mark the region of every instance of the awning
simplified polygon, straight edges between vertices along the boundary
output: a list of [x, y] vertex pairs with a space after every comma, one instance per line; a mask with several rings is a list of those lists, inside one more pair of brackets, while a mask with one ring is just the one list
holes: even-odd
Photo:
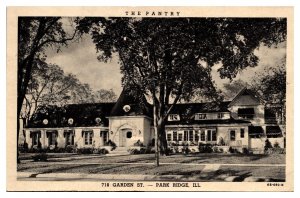
[[282, 135], [282, 132], [279, 126], [266, 126], [266, 134], [269, 135]]
[[264, 131], [262, 127], [260, 126], [249, 126], [248, 130], [249, 128], [249, 135], [263, 135], [264, 133]]
[[254, 108], [239, 108], [238, 110], [238, 114], [246, 114], [250, 115], [254, 114]]

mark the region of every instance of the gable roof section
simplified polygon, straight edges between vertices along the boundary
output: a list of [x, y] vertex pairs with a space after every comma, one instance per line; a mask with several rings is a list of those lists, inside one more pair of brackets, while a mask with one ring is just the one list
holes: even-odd
[[[255, 93], [251, 90], [246, 87], [242, 89], [233, 99], [228, 105], [228, 107], [230, 107], [236, 105], [241, 97], [246, 96], [248, 96], [247, 100], [248, 99], [252, 99], [255, 104], [256, 105], [264, 103], [259, 99], [261, 98], [257, 97]], [[243, 102], [245, 102], [244, 100]]]

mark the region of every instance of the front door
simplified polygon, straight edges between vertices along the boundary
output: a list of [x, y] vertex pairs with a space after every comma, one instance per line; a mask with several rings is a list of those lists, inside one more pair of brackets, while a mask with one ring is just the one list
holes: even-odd
[[131, 145], [132, 131], [133, 130], [127, 129], [126, 130], [122, 130], [122, 134], [120, 140], [120, 147], [126, 147]]

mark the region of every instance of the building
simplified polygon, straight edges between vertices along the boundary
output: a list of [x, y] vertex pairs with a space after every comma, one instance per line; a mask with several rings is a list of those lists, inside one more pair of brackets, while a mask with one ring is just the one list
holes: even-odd
[[[152, 117], [152, 106], [146, 100], [140, 101], [129, 95], [124, 90], [116, 103], [78, 104], [71, 104], [63, 107], [45, 106], [41, 108], [37, 112], [28, 123], [25, 129], [25, 140], [29, 148], [39, 147], [51, 149], [57, 147], [65, 148], [68, 145], [75, 145], [79, 148], [88, 147], [93, 147], [98, 148], [106, 145], [109, 140], [114, 142], [117, 146], [127, 148], [142, 144], [145, 146], [152, 144], [154, 140], [154, 133]], [[284, 142], [285, 132], [284, 122], [278, 122], [275, 114], [257, 97], [250, 90], [245, 88], [239, 92], [233, 100], [219, 103], [214, 102], [204, 103], [195, 103], [177, 104], [170, 113], [167, 119], [166, 127], [166, 137], [169, 144], [185, 145], [212, 144], [216, 144], [222, 146], [229, 146], [238, 149], [263, 150], [266, 138], [273, 144], [278, 144], [281, 148], [285, 147]]]

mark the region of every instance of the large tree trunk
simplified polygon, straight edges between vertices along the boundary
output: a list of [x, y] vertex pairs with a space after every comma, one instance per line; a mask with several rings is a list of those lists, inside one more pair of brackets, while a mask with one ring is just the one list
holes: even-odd
[[161, 105], [158, 105], [156, 100], [153, 105], [153, 118], [154, 122], [155, 140], [155, 151], [156, 165], [159, 166], [159, 156], [162, 155], [167, 155], [169, 154], [168, 151], [167, 143], [165, 129], [165, 124], [164, 115], [160, 114], [163, 112], [163, 108], [161, 109], [160, 110]]
[[160, 137], [159, 135], [160, 141], [160, 155], [169, 155], [167, 143], [165, 128], [165, 121], [163, 120], [162, 119], [159, 123], [159, 128], [158, 126]]

